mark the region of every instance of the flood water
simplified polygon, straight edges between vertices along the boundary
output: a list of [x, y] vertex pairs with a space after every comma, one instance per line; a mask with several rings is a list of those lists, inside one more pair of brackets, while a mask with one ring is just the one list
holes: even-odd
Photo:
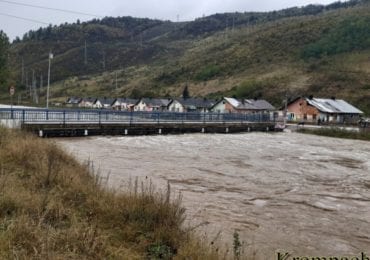
[[259, 259], [271, 259], [277, 250], [291, 252], [300, 255], [330, 255], [357, 254], [361, 252], [370, 252], [370, 142], [338, 139], [291, 133], [268, 134], [264, 133], [247, 133], [231, 135], [212, 135], [204, 134], [160, 136], [120, 137], [96, 137], [73, 139], [56, 139], [64, 148], [82, 161], [89, 159], [93, 161], [102, 174], [109, 174], [109, 185], [117, 188], [138, 177], [142, 180], [150, 179], [160, 188], [165, 188], [169, 180], [172, 191], [181, 191], [189, 225], [203, 223], [198, 232], [206, 231], [211, 240], [220, 232], [219, 243], [232, 244], [232, 234], [237, 230], [248, 253], [255, 252]]

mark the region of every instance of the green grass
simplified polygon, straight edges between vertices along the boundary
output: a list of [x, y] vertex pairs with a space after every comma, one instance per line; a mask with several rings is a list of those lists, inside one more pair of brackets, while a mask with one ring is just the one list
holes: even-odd
[[302, 128], [298, 130], [298, 132], [306, 134], [311, 134], [323, 136], [339, 138], [350, 139], [354, 139], [361, 140], [370, 141], [370, 132], [368, 128], [367, 131], [364, 130], [360, 132], [357, 132], [345, 130], [338, 128], [328, 128], [312, 129]]

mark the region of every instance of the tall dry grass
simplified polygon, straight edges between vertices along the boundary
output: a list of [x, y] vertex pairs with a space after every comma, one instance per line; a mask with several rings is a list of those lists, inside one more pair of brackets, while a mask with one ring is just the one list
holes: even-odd
[[137, 181], [126, 191], [122, 193], [113, 192], [103, 188], [100, 179], [93, 174], [89, 166], [80, 164], [52, 143], [25, 133], [0, 128], [0, 259], [173, 259], [215, 259], [219, 258], [215, 249], [195, 237], [194, 233], [183, 226], [185, 216], [180, 197], [173, 198], [169, 188], [165, 194], [156, 192], [151, 185], [145, 185]]

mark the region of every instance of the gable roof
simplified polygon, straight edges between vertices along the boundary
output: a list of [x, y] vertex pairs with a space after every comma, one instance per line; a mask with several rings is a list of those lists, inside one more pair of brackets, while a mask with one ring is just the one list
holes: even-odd
[[173, 99], [168, 99], [150, 98], [143, 98], [139, 100], [138, 100], [136, 104], [137, 104], [141, 101], [143, 101], [147, 106], [154, 107], [167, 107], [172, 100]]
[[138, 101], [138, 99], [124, 98], [117, 98], [114, 102], [118, 101], [118, 102], [122, 103], [131, 104], [136, 104]]
[[82, 102], [86, 102], [95, 103], [95, 102], [97, 99], [98, 98], [94, 98], [88, 97], [90, 98], [82, 98], [81, 100]]
[[246, 110], [275, 110], [275, 106], [274, 108], [270, 103], [265, 100], [246, 99], [240, 100], [234, 98], [230, 98], [226, 97], [223, 99], [225, 100], [232, 105], [235, 109]]
[[173, 100], [175, 100], [185, 107], [192, 108], [192, 109], [201, 108], [209, 108], [213, 106], [216, 102], [215, 100], [203, 98], [177, 98]]
[[275, 107], [270, 104], [270, 103], [265, 100], [261, 99], [257, 100], [253, 99], [245, 99], [245, 101], [251, 104], [257, 108], [257, 109], [266, 110], [275, 110]]
[[224, 101], [225, 100], [229, 103], [234, 107], [236, 108], [237, 107], [241, 104], [240, 103], [237, 99], [233, 98], [224, 97]]
[[104, 106], [110, 106], [114, 103], [116, 99], [112, 98], [98, 98], [97, 100], [96, 98], [95, 104], [97, 101], [101, 101], [99, 102]]
[[67, 99], [66, 103], [69, 104], [78, 104], [80, 103], [82, 99], [78, 97], [71, 97]]
[[306, 98], [307, 103], [317, 108], [319, 111], [327, 113], [337, 113], [358, 114], [363, 114], [363, 112], [345, 101], [340, 99], [332, 99], [312, 98], [313, 99]]

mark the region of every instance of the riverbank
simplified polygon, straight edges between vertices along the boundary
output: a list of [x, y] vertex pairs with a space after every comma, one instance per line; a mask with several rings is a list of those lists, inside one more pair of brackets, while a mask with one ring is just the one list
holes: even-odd
[[322, 136], [340, 138], [361, 140], [370, 141], [370, 131], [364, 132], [366, 131], [361, 131], [359, 132], [355, 131], [351, 131], [343, 129], [333, 127], [331, 128], [314, 128], [316, 129], [310, 128], [301, 128], [297, 129], [297, 132], [307, 134], [312, 134]]
[[193, 233], [184, 227], [185, 211], [181, 204], [181, 199], [170, 193], [170, 186], [164, 194], [156, 192], [151, 185], [145, 185], [136, 181], [122, 194], [103, 188], [102, 180], [91, 172], [95, 169], [90, 165], [81, 165], [51, 142], [17, 131], [12, 131], [0, 128], [0, 259], [124, 259], [163, 258], [218, 259], [217, 254], [196, 238]]

